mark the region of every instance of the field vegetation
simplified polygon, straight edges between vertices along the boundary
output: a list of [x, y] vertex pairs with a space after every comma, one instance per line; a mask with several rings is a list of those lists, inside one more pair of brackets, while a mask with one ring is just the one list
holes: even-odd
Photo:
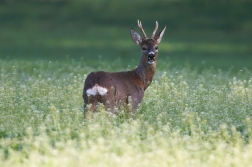
[[[95, 3], [91, 1], [79, 2], [66, 1], [54, 2], [32, 2], [22, 3], [5, 1], [0, 4], [1, 39], [0, 54], [0, 167], [18, 166], [22, 167], [37, 166], [156, 166], [251, 166], [252, 152], [252, 98], [251, 15], [251, 3], [246, 1], [239, 3], [235, 1], [228, 4], [215, 1], [209, 5], [195, 0], [168, 2], [164, 1], [143, 3], [140, 1], [128, 3], [113, 1], [103, 1]], [[112, 115], [101, 106], [92, 117], [84, 119], [82, 93], [84, 81], [89, 72], [98, 70], [111, 71], [120, 71], [133, 69], [138, 63], [140, 55], [140, 49], [131, 41], [129, 31], [131, 27], [137, 29], [136, 19], [141, 19], [147, 33], [151, 32], [154, 27], [154, 21], [158, 20], [161, 28], [166, 24], [167, 28], [159, 48], [159, 58], [155, 78], [150, 87], [146, 90], [144, 99], [139, 108], [138, 112], [133, 116], [126, 111], [120, 109], [116, 115]], [[160, 10], [150, 10], [154, 7]], [[102, 8], [108, 4], [108, 8]]]

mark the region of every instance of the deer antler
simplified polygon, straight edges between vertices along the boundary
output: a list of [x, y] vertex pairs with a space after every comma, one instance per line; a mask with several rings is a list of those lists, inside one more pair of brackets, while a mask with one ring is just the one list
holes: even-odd
[[158, 28], [158, 22], [156, 20], [156, 26], [152, 34], [152, 38], [154, 38], [157, 30]]
[[144, 36], [144, 38], [148, 38], [147, 37], [142, 26], [141, 21], [138, 20], [138, 26], [142, 32]]

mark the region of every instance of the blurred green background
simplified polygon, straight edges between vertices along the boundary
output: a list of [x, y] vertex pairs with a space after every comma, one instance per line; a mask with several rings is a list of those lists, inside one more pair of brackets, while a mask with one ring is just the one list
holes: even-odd
[[176, 0], [168, 1], [130, 0], [126, 1], [116, 0], [105, 0], [101, 1], [95, 0], [73, 1], [74, 0], [56, 1], [21, 1], [9, 0], [0, 2], [0, 59], [37, 59], [60, 60], [76, 59], [84, 62], [87, 60], [97, 61], [98, 57], [103, 57], [102, 61], [110, 61], [116, 59], [120, 60], [122, 64], [126, 63], [122, 69], [129, 65], [136, 66], [139, 60], [140, 52], [139, 48], [132, 42], [130, 35], [130, 27], [140, 32], [137, 26], [137, 19], [142, 21], [146, 33], [150, 36], [154, 28], [156, 19], [159, 23], [159, 29], [162, 29], [166, 24], [167, 28], [160, 46], [159, 57], [159, 61], [170, 66], [183, 66], [187, 64], [194, 66], [212, 67], [227, 69], [233, 67], [238, 69], [244, 67], [252, 69], [252, 1], [238, 0], [230, 1], [206, 0], [208, 1], [196, 0]]

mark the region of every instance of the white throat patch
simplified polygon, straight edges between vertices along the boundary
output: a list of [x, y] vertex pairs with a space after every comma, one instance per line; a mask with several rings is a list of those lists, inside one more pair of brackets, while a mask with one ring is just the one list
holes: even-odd
[[100, 94], [102, 96], [106, 94], [108, 90], [107, 89], [102, 87], [97, 84], [94, 84], [96, 85], [86, 91], [87, 96], [88, 95], [91, 95], [96, 96], [94, 95]]

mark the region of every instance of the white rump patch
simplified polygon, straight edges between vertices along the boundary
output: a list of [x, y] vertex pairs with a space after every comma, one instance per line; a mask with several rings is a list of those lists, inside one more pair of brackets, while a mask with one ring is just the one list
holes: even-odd
[[86, 94], [89, 95], [93, 95], [94, 96], [98, 94], [102, 95], [102, 96], [106, 94], [108, 90], [107, 89], [102, 87], [97, 84], [94, 84], [96, 85], [86, 91]]

